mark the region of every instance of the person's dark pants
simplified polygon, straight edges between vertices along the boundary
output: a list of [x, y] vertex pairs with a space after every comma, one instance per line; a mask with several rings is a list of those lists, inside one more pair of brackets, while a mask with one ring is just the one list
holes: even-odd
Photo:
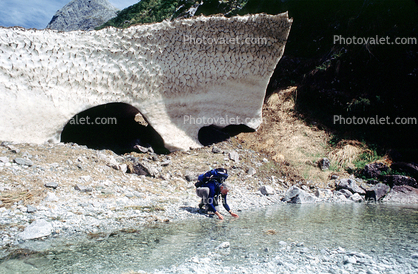
[[[200, 210], [201, 209], [205, 209], [206, 211], [209, 209], [208, 204], [210, 203], [209, 198], [210, 200], [209, 195], [210, 189], [207, 187], [200, 187], [196, 189], [196, 194], [203, 199], [201, 201], [199, 205]], [[217, 199], [213, 199], [212, 203], [217, 211], [219, 210], [218, 203]]]

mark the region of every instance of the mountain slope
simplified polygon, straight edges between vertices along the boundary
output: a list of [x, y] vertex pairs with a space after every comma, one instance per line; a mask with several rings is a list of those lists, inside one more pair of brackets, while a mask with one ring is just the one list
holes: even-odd
[[99, 26], [113, 17], [117, 16], [118, 9], [114, 7], [106, 0], [73, 0], [66, 5], [55, 14], [49, 23], [46, 28], [63, 31], [84, 30], [92, 30], [96, 27]]

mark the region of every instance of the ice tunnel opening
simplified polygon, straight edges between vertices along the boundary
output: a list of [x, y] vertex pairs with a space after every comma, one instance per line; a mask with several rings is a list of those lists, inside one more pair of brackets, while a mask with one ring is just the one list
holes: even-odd
[[243, 132], [254, 132], [255, 130], [243, 124], [237, 125], [229, 125], [223, 128], [218, 126], [212, 125], [206, 126], [201, 128], [198, 133], [198, 140], [203, 146], [207, 146], [224, 141], [239, 134]]
[[134, 151], [139, 151], [135, 146], [137, 145], [148, 148], [152, 148], [154, 152], [161, 154], [165, 154], [169, 152], [164, 146], [164, 142], [162, 138], [146, 120], [141, 114], [139, 110], [131, 105], [124, 103], [110, 103], [90, 108], [77, 114], [70, 119], [64, 127], [62, 132], [60, 141], [66, 143], [76, 143], [80, 145], [85, 145], [89, 148], [94, 149], [108, 149], [113, 151], [118, 154], [128, 153]]

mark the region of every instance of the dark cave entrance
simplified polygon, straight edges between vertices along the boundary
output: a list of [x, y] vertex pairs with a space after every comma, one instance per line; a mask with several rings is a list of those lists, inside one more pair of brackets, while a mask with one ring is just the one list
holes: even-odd
[[198, 135], [198, 140], [202, 145], [207, 146], [224, 141], [243, 132], [255, 132], [255, 130], [245, 125], [239, 124], [241, 125], [230, 125], [223, 128], [213, 125], [203, 127], [199, 130]]
[[93, 149], [108, 149], [113, 151], [118, 154], [128, 153], [134, 151], [138, 151], [133, 146], [138, 145], [145, 147], [152, 147], [155, 152], [161, 154], [169, 153], [164, 146], [164, 142], [160, 135], [152, 128], [136, 108], [126, 103], [109, 103], [102, 105], [96, 106], [81, 112], [72, 117], [65, 126], [61, 134], [61, 142], [67, 143], [71, 142], [86, 146]]

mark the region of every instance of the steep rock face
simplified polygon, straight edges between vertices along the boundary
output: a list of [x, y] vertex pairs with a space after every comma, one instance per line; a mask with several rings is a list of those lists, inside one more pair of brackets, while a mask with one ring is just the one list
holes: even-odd
[[63, 31], [85, 30], [87, 31], [92, 30], [96, 27], [101, 25], [117, 15], [118, 10], [114, 7], [106, 0], [73, 0], [66, 5], [55, 14], [49, 23], [46, 28]]
[[114, 102], [126, 103], [136, 107], [163, 139], [168, 150], [188, 149], [201, 146], [198, 140], [199, 128], [210, 125], [223, 127], [233, 124], [242, 124], [257, 129], [262, 121], [262, 107], [268, 82], [283, 53], [292, 22], [286, 13], [278, 15], [253, 15], [227, 18], [219, 16], [194, 18], [146, 25], [133, 26], [126, 29], [107, 28], [99, 31], [86, 31], [59, 32], [47, 29], [39, 30], [16, 28], [0, 28], [0, 51], [3, 57], [0, 61], [0, 140], [39, 143], [50, 141], [59, 141], [63, 127], [77, 113], [98, 105]]

